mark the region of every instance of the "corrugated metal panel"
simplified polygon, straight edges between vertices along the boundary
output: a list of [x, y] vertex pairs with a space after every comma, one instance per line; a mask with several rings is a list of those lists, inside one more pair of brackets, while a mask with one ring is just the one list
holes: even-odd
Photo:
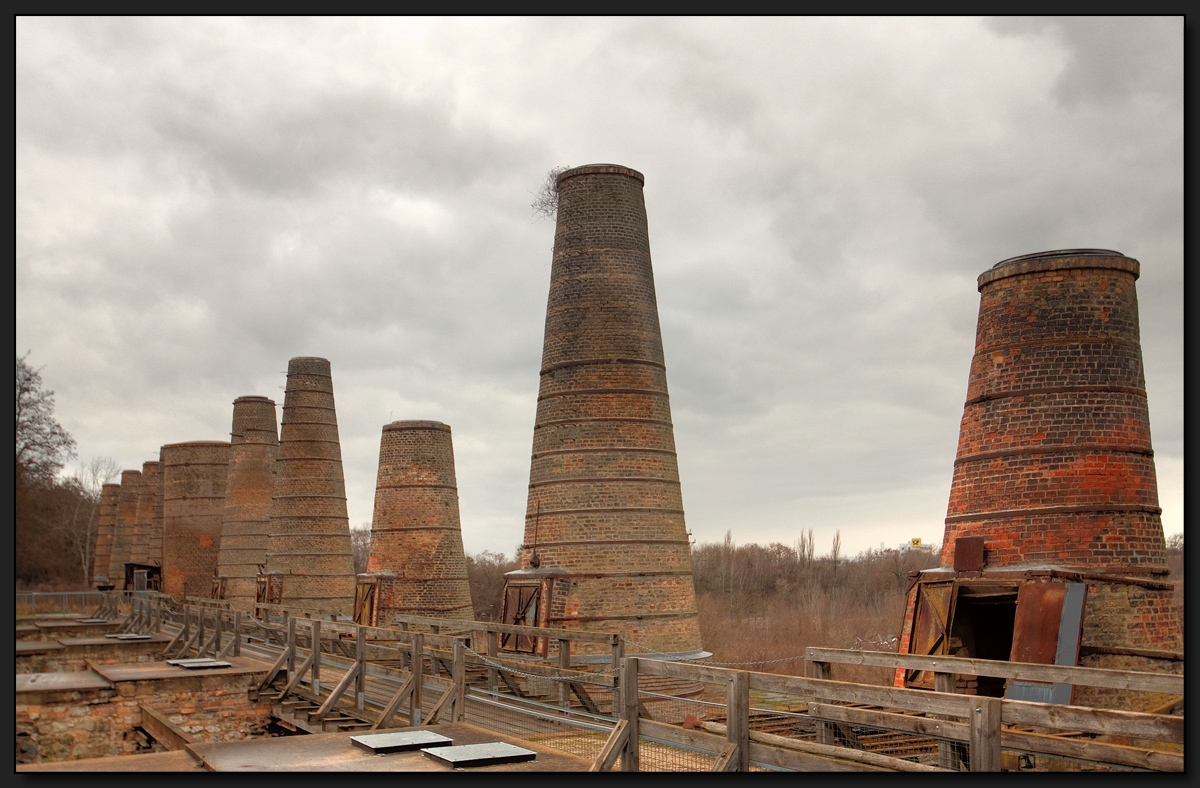
[[[1012, 649], [1009, 661], [1040, 664], [1077, 665], [1082, 619], [1087, 586], [1081, 583], [1027, 582], [1019, 590]], [[1011, 680], [1007, 684], [1005, 697], [1012, 699], [1065, 704], [1070, 704], [1073, 693], [1073, 685]]]

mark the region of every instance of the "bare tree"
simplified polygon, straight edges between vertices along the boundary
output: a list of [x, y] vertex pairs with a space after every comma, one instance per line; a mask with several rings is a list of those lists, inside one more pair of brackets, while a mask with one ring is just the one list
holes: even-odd
[[95, 457], [87, 464], [80, 463], [75, 475], [62, 484], [68, 494], [58, 496], [59, 527], [64, 530], [68, 543], [74, 547], [79, 556], [85, 583], [89, 582], [94, 573], [92, 565], [95, 551], [98, 526], [98, 514], [103, 485], [120, 477], [121, 467], [113, 457]]
[[351, 528], [351, 541], [354, 570], [355, 574], [364, 573], [367, 569], [370, 554], [371, 532], [371, 521], [366, 521], [355, 528]]
[[554, 167], [548, 172], [531, 205], [536, 215], [555, 220], [559, 204], [559, 195], [557, 183], [557, 179], [560, 174], [570, 168], [569, 166]]
[[835, 534], [832, 545], [831, 551], [833, 578], [836, 584], [837, 569], [838, 561], [841, 550], [841, 544], [840, 529]]
[[44, 389], [39, 369], [34, 369], [26, 362], [30, 353], [16, 358], [16, 482], [51, 482], [62, 467], [66, 459], [75, 457], [75, 441], [54, 418], [54, 391]]

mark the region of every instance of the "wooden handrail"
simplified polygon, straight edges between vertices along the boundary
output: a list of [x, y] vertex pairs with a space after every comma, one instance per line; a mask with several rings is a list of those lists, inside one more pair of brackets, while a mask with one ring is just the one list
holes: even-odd
[[1173, 694], [1184, 694], [1184, 679], [1182, 675], [1085, 667], [1050, 665], [948, 656], [934, 656], [810, 647], [805, 650], [809, 661], [872, 666], [968, 675], [976, 675], [1024, 680]]

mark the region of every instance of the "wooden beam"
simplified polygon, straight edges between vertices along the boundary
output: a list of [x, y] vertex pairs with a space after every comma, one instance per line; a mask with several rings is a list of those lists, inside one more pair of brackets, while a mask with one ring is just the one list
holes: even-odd
[[[740, 771], [739, 764], [743, 759], [740, 752], [742, 749], [748, 750], [748, 743], [746, 749], [730, 741], [726, 741], [719, 753], [716, 761], [710, 771], [715, 772], [733, 772]], [[748, 759], [748, 752], [745, 753]]]
[[[749, 735], [751, 745], [752, 757], [759, 760], [753, 753], [755, 744], [807, 753], [825, 758], [846, 761], [896, 771], [933, 772], [946, 771], [942, 768], [917, 763], [876, 753], [804, 741], [758, 731], [750, 730]], [[703, 730], [719, 734], [725, 734], [728, 726], [713, 722], [703, 722], [700, 726]]]
[[1183, 744], [1184, 717], [1115, 710], [1098, 709], [1006, 699], [1002, 701], [1002, 713], [1004, 722], [1063, 730], [1077, 730], [1090, 733], [1159, 740], [1176, 744]]
[[627, 741], [629, 733], [629, 724], [627, 720], [621, 719], [617, 723], [600, 752], [589, 768], [589, 772], [600, 772], [609, 771], [621, 755]]
[[142, 717], [141, 726], [146, 733], [169, 750], [182, 750], [189, 744], [197, 743], [199, 740], [169, 721], [166, 716], [155, 710], [144, 705], [140, 707]]
[[380, 728], [386, 728], [404, 700], [408, 696], [413, 692], [413, 688], [416, 680], [416, 675], [414, 674], [407, 679], [397, 692], [393, 695], [375, 723], [371, 726], [370, 730], [374, 731]]
[[809, 660], [851, 664], [993, 677], [1162, 693], [1184, 694], [1184, 679], [1182, 675], [1072, 666], [1048, 665], [960, 657], [919, 655], [811, 647], [805, 649]]
[[329, 697], [322, 704], [315, 715], [316, 719], [320, 720], [333, 709], [336, 703], [342, 696], [346, 690], [359, 674], [359, 667], [356, 663], [344, 675]]

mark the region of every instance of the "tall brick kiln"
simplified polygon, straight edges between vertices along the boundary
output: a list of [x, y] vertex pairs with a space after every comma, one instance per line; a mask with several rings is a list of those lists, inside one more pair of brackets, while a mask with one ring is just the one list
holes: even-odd
[[[958, 654], [992, 659], [1175, 672], [1182, 669], [1182, 641], [1166, 564], [1141, 355], [1135, 281], [1139, 274], [1139, 261], [1109, 250], [1079, 249], [1025, 255], [1000, 262], [978, 277], [981, 308], [946, 520], [941, 569], [924, 572], [912, 590], [901, 650], [913, 653]], [[967, 691], [1052, 702], [1072, 702], [1070, 686], [995, 680], [995, 687], [966, 676], [959, 680]], [[1081, 687], [1074, 691], [1074, 703], [1088, 705], [1152, 705], [1153, 699]], [[897, 676], [914, 686], [930, 683], [929, 675]]]
[[261, 578], [263, 602], [277, 600], [290, 607], [336, 610], [349, 617], [353, 613], [355, 582], [344, 479], [334, 402], [330, 362], [324, 358], [298, 357], [289, 361], [276, 467], [275, 486], [270, 513], [271, 525], [265, 575]]
[[218, 563], [218, 585], [215, 597], [228, 600], [235, 608], [249, 610], [255, 601], [258, 575], [265, 568], [270, 531], [270, 511], [274, 488], [275, 465], [279, 446], [275, 401], [261, 396], [245, 396], [234, 399], [229, 457], [222, 521], [222, 535]]
[[93, 585], [101, 589], [112, 587], [116, 584], [109, 574], [110, 570], [117, 504], [120, 488], [119, 483], [107, 483], [102, 485], [101, 497], [98, 510], [96, 547], [93, 562]]
[[215, 441], [197, 441], [162, 446], [163, 509], [162, 590], [168, 594], [201, 597], [209, 597], [216, 572], [221, 538], [221, 526], [230, 443]]
[[450, 427], [437, 421], [397, 421], [383, 426], [367, 574], [359, 576], [359, 606], [355, 619], [376, 626], [389, 626], [397, 615], [436, 617], [470, 621], [474, 618], [460, 523], [452, 440]]
[[116, 505], [112, 545], [110, 557], [108, 576], [118, 589], [123, 588], [123, 580], [125, 576], [125, 566], [130, 560], [137, 517], [138, 497], [140, 490], [141, 470], [123, 470]]
[[141, 479], [139, 486], [135, 525], [130, 552], [130, 563], [148, 564], [152, 526], [155, 506], [155, 498], [158, 488], [159, 465], [157, 461], [148, 461], [143, 463]]
[[163, 501], [164, 489], [162, 467], [163, 469], [163, 456], [162, 447], [160, 447], [158, 465], [159, 471], [156, 478], [156, 488], [154, 500], [154, 511], [152, 516], [148, 551], [148, 563], [161, 567], [162, 563], [163, 531]]
[[703, 655], [673, 433], [649, 247], [642, 174], [624, 166], [597, 164], [568, 169], [557, 177], [559, 199], [522, 555], [522, 569], [505, 577], [504, 620], [543, 626], [620, 632], [629, 640], [628, 651]]

